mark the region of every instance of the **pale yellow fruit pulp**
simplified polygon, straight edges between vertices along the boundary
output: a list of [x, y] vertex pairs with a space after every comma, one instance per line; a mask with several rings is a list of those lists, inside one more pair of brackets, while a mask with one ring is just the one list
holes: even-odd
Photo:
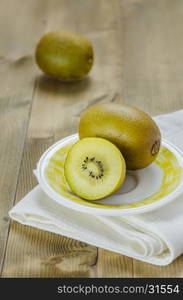
[[[117, 147], [113, 144], [105, 139], [97, 138], [87, 138], [80, 140], [74, 144], [68, 154], [65, 162], [64, 171], [65, 176], [68, 183], [71, 189], [74, 193], [82, 198], [89, 200], [95, 200], [103, 198], [113, 193], [120, 188], [125, 178], [126, 170], [125, 162], [121, 153]], [[99, 167], [99, 160], [103, 170], [103, 177], [96, 179], [101, 173], [101, 169]], [[95, 176], [95, 178], [93, 178], [89, 175], [91, 171]], [[83, 163], [88, 168], [84, 170], [82, 167]], [[88, 156], [88, 160], [85, 164], [84, 162]], [[93, 157], [95, 160], [91, 161]]]

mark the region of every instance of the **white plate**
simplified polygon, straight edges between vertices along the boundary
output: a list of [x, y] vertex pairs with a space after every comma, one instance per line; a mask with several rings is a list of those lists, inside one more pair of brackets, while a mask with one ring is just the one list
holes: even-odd
[[41, 157], [37, 167], [37, 177], [40, 185], [45, 192], [55, 201], [70, 208], [88, 213], [103, 215], [121, 215], [142, 213], [156, 209], [175, 199], [183, 190], [183, 154], [173, 145], [170, 142], [163, 140], [160, 152], [155, 162], [146, 168], [136, 171], [127, 171], [127, 174], [125, 182], [120, 189], [113, 195], [97, 201], [88, 201], [78, 197], [72, 193], [66, 181], [64, 174], [64, 161], [72, 144], [78, 140], [78, 135], [75, 134], [57, 142], [48, 149]]

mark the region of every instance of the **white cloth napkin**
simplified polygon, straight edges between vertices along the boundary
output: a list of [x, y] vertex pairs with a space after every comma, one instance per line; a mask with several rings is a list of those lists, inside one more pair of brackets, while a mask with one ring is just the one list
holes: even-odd
[[[110, 250], [119, 253], [147, 262], [158, 265], [166, 265], [170, 263], [183, 252], [183, 194], [169, 204], [151, 212], [138, 215], [107, 217], [88, 215], [71, 209], [58, 204], [49, 198], [41, 189], [39, 184], [16, 205], [9, 212], [10, 217], [22, 224], [31, 226], [82, 241], [92, 245]], [[181, 110], [170, 114], [162, 115], [155, 118], [161, 130], [163, 137], [169, 140], [178, 147], [183, 150], [183, 110]]]

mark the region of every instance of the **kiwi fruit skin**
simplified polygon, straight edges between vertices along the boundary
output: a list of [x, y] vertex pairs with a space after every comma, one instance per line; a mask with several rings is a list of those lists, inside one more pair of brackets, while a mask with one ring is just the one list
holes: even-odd
[[146, 113], [134, 107], [128, 105], [109, 103], [104, 102], [91, 106], [81, 114], [79, 126], [79, 133], [80, 139], [87, 137], [102, 137], [114, 143], [121, 151], [126, 162], [127, 169], [134, 170], [145, 168], [155, 160], [159, 152], [161, 140], [161, 134], [159, 129], [154, 120]]
[[47, 75], [59, 80], [66, 81], [76, 81], [81, 79], [85, 77], [89, 72], [93, 64], [94, 56], [93, 48], [91, 42], [85, 37], [77, 33], [72, 32], [60, 31], [50, 32], [44, 35], [40, 40], [36, 48], [35, 54], [35, 58], [38, 65], [43, 72]]
[[[73, 145], [67, 155], [64, 166], [64, 174], [68, 184], [73, 192], [78, 196], [84, 199], [93, 201], [96, 200], [101, 199], [114, 193], [120, 188], [123, 183], [125, 179], [126, 173], [126, 164], [124, 159], [121, 153], [117, 147], [113, 144], [105, 139], [99, 138], [85, 138], [80, 140]], [[96, 150], [92, 153], [92, 157], [94, 154], [95, 156], [100, 154], [103, 161], [106, 151], [108, 152], [106, 157], [108, 162], [110, 161], [110, 173], [111, 175], [114, 170], [115, 174], [116, 178], [111, 187], [112, 188], [107, 188], [110, 184], [111, 180], [106, 185], [105, 190], [99, 193], [89, 193], [88, 190], [84, 192], [82, 190], [77, 184], [78, 178], [80, 176], [75, 176], [74, 180], [71, 178], [73, 174], [73, 166], [74, 168], [73, 159], [77, 161], [77, 154], [75, 150], [79, 145], [80, 147], [83, 143], [84, 152], [86, 148], [91, 149], [94, 144], [95, 149], [100, 149], [99, 152]], [[93, 189], [96, 191], [101, 180], [105, 182], [105, 172], [108, 173], [106, 169], [106, 165], [104, 163], [104, 176], [98, 180], [88, 177], [89, 180], [95, 181]], [[114, 169], [114, 160], [118, 162], [117, 165], [118, 172], [115, 172]], [[84, 181], [80, 183], [83, 185]], [[80, 165], [79, 170], [82, 165]], [[89, 152], [87, 152], [87, 150], [85, 154]], [[82, 151], [79, 152], [82, 153]], [[115, 154], [115, 159], [114, 157]]]

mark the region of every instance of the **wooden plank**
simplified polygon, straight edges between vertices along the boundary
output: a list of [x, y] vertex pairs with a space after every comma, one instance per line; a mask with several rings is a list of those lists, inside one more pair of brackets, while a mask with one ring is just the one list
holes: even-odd
[[173, 1], [169, 0], [148, 0], [134, 0], [130, 1], [126, 0], [120, 0], [121, 6], [123, 29], [123, 39], [122, 43], [123, 51], [123, 97], [129, 104], [137, 106], [154, 115], [162, 113], [169, 112], [182, 108], [182, 73], [183, 69], [182, 58], [182, 23], [183, 3], [178, 0]]
[[47, 4], [48, 0], [33, 0], [29, 1], [17, 0], [0, 0], [0, 33], [1, 41], [0, 53], [0, 57], [5, 59], [10, 58], [19, 58], [30, 55], [34, 52], [35, 45], [40, 35], [44, 30], [46, 24], [45, 23], [44, 15], [47, 13]]
[[[35, 79], [35, 66], [32, 57], [29, 55], [35, 38], [40, 34], [40, 28], [42, 31], [42, 22], [37, 17], [37, 13], [34, 14], [34, 10], [40, 10], [44, 1], [31, 1], [35, 9], [30, 10], [30, 4], [25, 5], [23, 1], [17, 0], [13, 1], [9, 0], [2, 0], [0, 4], [0, 34], [2, 42], [0, 52], [0, 59], [1, 67], [0, 72], [1, 76], [0, 85], [0, 125], [1, 130], [0, 149], [0, 162], [1, 172], [0, 189], [1, 193], [0, 204], [1, 208], [0, 213], [0, 274], [4, 255], [9, 225], [9, 220], [7, 216], [8, 211], [12, 206], [14, 201], [22, 155], [27, 129], [34, 89]], [[30, 18], [30, 13], [32, 17], [31, 25], [28, 29]], [[16, 12], [19, 7], [19, 19]], [[28, 30], [28, 35], [25, 34], [26, 27]]]
[[8, 234], [9, 220], [7, 216], [7, 213], [14, 201], [18, 176], [27, 128], [34, 86], [34, 77], [32, 76], [25, 78], [25, 73], [32, 73], [32, 60], [28, 57], [21, 60], [17, 60], [11, 63], [7, 63], [3, 66], [3, 70], [0, 83], [0, 125], [1, 129], [0, 152], [0, 167], [1, 171], [0, 190], [1, 191], [0, 204], [1, 207], [0, 214], [0, 270], [3, 259], [7, 235]]
[[40, 230], [29, 227], [23, 226], [15, 222], [11, 225], [11, 231], [7, 251], [7, 256], [8, 262], [6, 261], [1, 278], [11, 277], [16, 278], [24, 277], [25, 278], [33, 277], [38, 278], [42, 277], [46, 278], [75, 277], [90, 277], [91, 269], [95, 267], [97, 248], [89, 246], [86, 244], [54, 234], [46, 232], [42, 233]]
[[180, 257], [176, 259], [173, 263], [167, 266], [162, 266], [162, 267], [149, 264], [134, 260], [133, 264], [134, 268], [134, 277], [138, 277], [141, 278], [145, 277], [165, 278], [182, 278], [183, 276], [183, 258], [181, 255]]
[[[61, 138], [77, 131], [77, 127], [81, 111], [91, 104], [107, 99], [111, 101], [120, 101], [117, 95], [121, 93], [121, 73], [122, 71], [120, 67], [121, 59], [120, 39], [118, 19], [118, 1], [102, 0], [99, 1], [95, 0], [73, 0], [65, 1], [54, 0], [47, 3], [48, 15], [46, 16], [41, 14], [40, 18], [45, 20], [46, 27], [46, 31], [63, 28], [64, 29], [74, 30], [85, 34], [90, 38], [94, 46], [95, 54], [95, 64], [89, 77], [82, 81], [70, 84], [65, 84], [45, 77], [37, 70], [37, 84], [28, 133], [27, 149], [22, 163], [19, 182], [16, 201], [19, 201], [22, 196], [32, 188], [31, 180], [28, 177], [32, 171], [34, 163], [39, 157], [41, 151], [35, 149], [34, 141], [39, 141], [38, 144], [41, 150], [43, 142], [46, 141], [50, 142], [50, 136], [55, 141]], [[125, 275], [130, 277], [132, 272], [132, 260], [129, 258], [110, 253], [101, 249], [98, 256], [97, 248], [90, 246], [59, 236], [12, 223], [7, 247], [7, 251], [3, 269], [3, 277], [11, 276], [19, 277], [24, 276], [45, 277], [93, 277], [102, 275], [107, 277], [109, 271], [116, 277], [118, 274]], [[107, 260], [108, 268], [103, 267]]]
[[133, 277], [133, 260], [126, 256], [123, 256], [120, 254], [105, 250], [99, 248], [98, 253], [97, 276], [97, 277], [102, 278], [129, 278]]
[[[123, 12], [123, 82], [123, 97], [127, 103], [134, 105], [154, 115], [162, 113], [169, 112], [183, 108], [183, 100], [182, 77], [183, 72], [182, 55], [183, 42], [182, 37], [182, 26], [183, 2], [178, 0], [170, 1], [172, 0], [148, 0], [134, 0], [130, 1], [126, 0], [120, 0], [121, 12]], [[169, 266], [165, 267], [159, 267], [144, 263], [134, 260], [134, 277], [183, 277], [183, 256], [182, 256]]]

